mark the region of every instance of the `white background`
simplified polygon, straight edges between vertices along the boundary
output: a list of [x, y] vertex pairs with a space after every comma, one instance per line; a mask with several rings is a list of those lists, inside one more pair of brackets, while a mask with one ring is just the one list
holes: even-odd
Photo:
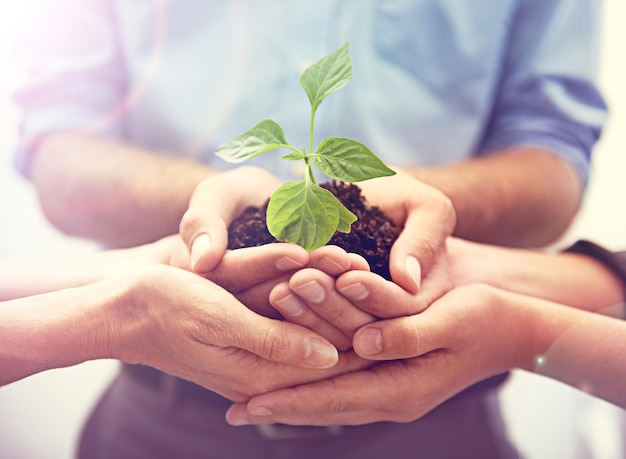
[[[626, 457], [624, 411], [561, 384], [528, 373], [517, 372], [500, 395], [512, 435], [527, 457], [536, 459], [571, 458], [617, 459]], [[115, 361], [88, 362], [69, 369], [55, 370], [31, 377], [0, 389], [0, 459], [65, 459], [71, 457], [82, 420], [117, 368]], [[604, 134], [595, 152], [592, 176], [586, 200], [579, 217], [563, 242], [586, 237], [613, 249], [626, 249], [626, 185], [622, 178], [626, 173], [626, 61], [624, 57], [626, 8], [625, 0], [605, 0], [605, 24], [601, 85], [611, 107], [611, 117]], [[12, 30], [19, 28], [18, 10], [27, 12], [28, 2], [19, 2], [17, 6], [0, 6], [0, 258], [46, 257], [71, 253], [86, 253], [95, 249], [94, 244], [65, 237], [49, 226], [41, 215], [32, 188], [13, 171], [11, 153], [18, 118], [7, 95], [13, 78], [7, 58], [7, 40]]]

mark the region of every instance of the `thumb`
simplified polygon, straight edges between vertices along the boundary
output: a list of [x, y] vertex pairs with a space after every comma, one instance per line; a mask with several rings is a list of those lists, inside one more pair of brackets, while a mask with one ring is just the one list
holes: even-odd
[[247, 326], [237, 328], [234, 345], [253, 353], [263, 358], [274, 362], [306, 368], [314, 368], [319, 369], [332, 367], [337, 363], [339, 358], [337, 349], [328, 341], [315, 333], [301, 326], [287, 322], [267, 318], [249, 311]]
[[414, 358], [439, 348], [444, 347], [446, 331], [452, 327], [447, 327], [439, 314], [431, 313], [431, 308], [419, 314], [381, 321], [364, 326], [355, 333], [353, 340], [353, 346], [356, 353], [364, 358], [375, 360], [386, 360]]
[[277, 186], [278, 181], [275, 177], [262, 169], [249, 166], [244, 166], [233, 170], [223, 172], [208, 178], [198, 184], [190, 200], [189, 208], [181, 220], [180, 227], [180, 233], [189, 251], [191, 260], [191, 269], [197, 273], [205, 274], [216, 266], [226, 251], [228, 240], [228, 226], [245, 208], [251, 205], [260, 205], [271, 193]]
[[390, 258], [390, 271], [393, 281], [411, 293], [416, 294], [420, 290], [422, 278], [427, 274], [437, 258], [445, 249], [445, 242], [447, 238], [453, 231], [456, 219], [453, 208], [447, 199], [440, 205], [422, 205], [409, 211], [404, 227], [398, 238], [391, 249]]
[[184, 215], [181, 221], [180, 228], [180, 234], [189, 251], [191, 270], [197, 273], [204, 274], [210, 271], [217, 266], [226, 251], [228, 240], [228, 230], [226, 224], [223, 219], [213, 213], [208, 211], [203, 215], [199, 215], [191, 207]]
[[228, 225], [236, 211], [237, 205], [234, 199], [225, 199], [224, 190], [228, 190], [228, 176], [225, 172], [222, 176], [214, 176], [204, 180], [198, 184], [190, 200], [189, 207], [182, 217], [179, 228], [180, 234], [189, 252], [191, 269], [196, 273], [205, 274], [214, 268], [220, 261], [226, 250], [228, 242]]

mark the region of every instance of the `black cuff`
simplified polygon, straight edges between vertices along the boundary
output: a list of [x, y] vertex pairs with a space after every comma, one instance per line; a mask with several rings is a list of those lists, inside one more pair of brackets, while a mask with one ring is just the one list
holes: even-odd
[[[601, 262], [615, 274], [619, 277], [624, 287], [624, 291], [626, 295], [626, 251], [612, 252], [589, 241], [581, 240], [563, 251], [567, 252], [576, 253], [589, 256]], [[625, 308], [625, 320], [626, 318], [626, 306]]]

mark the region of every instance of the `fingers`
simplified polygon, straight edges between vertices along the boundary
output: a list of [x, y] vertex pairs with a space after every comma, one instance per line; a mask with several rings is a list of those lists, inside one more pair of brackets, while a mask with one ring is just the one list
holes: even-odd
[[408, 314], [420, 312], [455, 287], [452, 279], [450, 265], [447, 254], [444, 250], [439, 255], [430, 269], [422, 278], [421, 284], [414, 310]]
[[396, 223], [399, 227], [403, 228], [390, 253], [390, 271], [392, 279], [399, 285], [411, 293], [417, 293], [420, 289], [423, 278], [433, 265], [439, 254], [445, 247], [445, 239], [453, 232], [456, 222], [456, 214], [450, 199], [437, 189], [418, 180], [410, 174], [398, 170], [394, 177], [383, 177], [362, 182], [361, 187], [369, 203], [378, 207]]
[[270, 303], [286, 319], [315, 331], [326, 338], [340, 350], [345, 350], [351, 348], [352, 336], [359, 327], [375, 319], [373, 316], [357, 309], [344, 297], [335, 290], [335, 277], [349, 270], [369, 270], [369, 266], [363, 257], [346, 251], [336, 246], [325, 246], [311, 252], [309, 266], [316, 267], [297, 271], [287, 282], [277, 285], [270, 295]]
[[288, 283], [284, 282], [276, 286], [272, 291], [270, 295], [270, 302], [282, 315], [286, 319], [293, 323], [296, 323], [316, 332], [328, 340], [338, 349], [342, 351], [352, 348], [352, 335], [348, 336], [330, 322], [321, 317], [290, 289]]
[[[193, 371], [187, 378], [211, 390], [221, 393], [232, 400], [243, 403], [255, 395], [267, 393], [277, 390], [332, 378], [342, 374], [362, 370], [371, 366], [371, 362], [362, 359], [352, 352], [340, 354], [339, 361], [331, 368], [303, 368], [269, 361], [242, 350], [223, 349], [209, 350], [213, 357], [206, 365], [207, 371]], [[238, 397], [233, 400], [232, 395]]]
[[179, 344], [167, 347], [173, 352], [184, 347], [184, 343], [208, 346], [207, 351], [223, 348], [242, 349], [270, 361], [305, 368], [330, 368], [338, 362], [338, 350], [325, 339], [312, 331], [298, 325], [265, 317], [253, 312], [226, 290], [210, 281], [192, 273], [167, 266], [153, 266], [143, 271], [141, 280], [133, 291], [139, 301], [148, 304], [152, 313], [146, 315], [145, 321], [149, 336], [159, 341], [168, 340]]
[[277, 391], [252, 398], [247, 404], [242, 403], [233, 405], [226, 414], [227, 422], [232, 425], [283, 423], [294, 425], [357, 425], [382, 421], [408, 422], [417, 418], [424, 413], [420, 406], [409, 406], [410, 393], [420, 391], [413, 388], [414, 379], [408, 371], [404, 372], [404, 365], [393, 362], [367, 371], [361, 371], [340, 375], [331, 379]]
[[315, 268], [333, 277], [335, 277], [349, 270], [360, 270], [369, 271], [370, 267], [366, 260], [360, 255], [353, 253], [349, 253], [337, 246], [332, 245], [328, 245], [318, 248], [310, 253], [310, 260], [309, 267]]
[[284, 243], [277, 243], [260, 246], [226, 251], [218, 266], [205, 276], [228, 290], [232, 292], [239, 292], [267, 280], [280, 277], [306, 266], [309, 262], [309, 255], [305, 249], [294, 244]]
[[[217, 207], [216, 203], [209, 198], [196, 200], [196, 204], [188, 209], [182, 217], [179, 229], [181, 235], [189, 251], [191, 270], [203, 274], [214, 268], [222, 257], [227, 247], [227, 226]], [[214, 197], [213, 193], [207, 197]], [[203, 213], [200, 209], [206, 209]]]
[[374, 324], [364, 326], [356, 332], [353, 341], [353, 346], [356, 353], [365, 358], [379, 360], [407, 359], [423, 355], [433, 351], [445, 348], [456, 342], [454, 334], [457, 327], [453, 321], [444, 319], [444, 315], [439, 313], [435, 305], [418, 314], [381, 321]]
[[218, 174], [205, 180], [198, 185], [191, 198], [189, 207], [181, 219], [180, 228], [180, 233], [190, 253], [190, 263], [192, 270], [198, 273], [206, 273], [215, 267], [226, 250], [228, 239], [227, 230], [229, 223], [249, 205], [261, 205], [271, 194], [279, 184], [278, 180], [270, 174], [262, 169], [249, 166], [245, 166], [234, 170]]
[[228, 328], [229, 341], [228, 345], [244, 349], [265, 359], [274, 362], [306, 368], [329, 368], [334, 366], [339, 358], [337, 349], [328, 341], [312, 331], [298, 325], [282, 321], [270, 319], [256, 314], [248, 309], [242, 308], [235, 328], [232, 324], [225, 324]]
[[[373, 321], [375, 317], [357, 308], [345, 297], [335, 290], [335, 280], [330, 276], [316, 269], [306, 268], [295, 273], [289, 280], [288, 289], [283, 286], [279, 289], [273, 291], [271, 297], [272, 304], [289, 320], [314, 329], [321, 334], [323, 330], [339, 329], [346, 337], [351, 338], [355, 331], [363, 325]], [[321, 325], [323, 321], [328, 322], [328, 326]], [[333, 335], [323, 335], [328, 337]]]
[[371, 413], [377, 409], [367, 405], [366, 397], [371, 396], [370, 400], [380, 400], [381, 393], [372, 394], [368, 389], [373, 382], [366, 379], [363, 373], [353, 373], [311, 384], [280, 390], [253, 398], [247, 404], [243, 403], [234, 405], [226, 412], [226, 419], [229, 424], [237, 426], [252, 424], [285, 423], [293, 425], [351, 425], [364, 424], [381, 417]]
[[350, 271], [339, 277], [336, 282], [336, 288], [338, 292], [361, 310], [370, 314], [375, 317], [384, 319], [413, 314], [420, 312], [428, 306], [428, 298], [424, 298], [420, 295], [415, 295], [405, 290], [393, 282], [388, 281], [375, 273], [359, 271]]
[[247, 307], [258, 314], [275, 319], [284, 319], [284, 316], [271, 304], [270, 300], [271, 292], [279, 285], [288, 281], [290, 275], [286, 275], [261, 282], [245, 290], [235, 293], [236, 298]]
[[446, 238], [451, 235], [455, 225], [456, 218], [451, 202], [441, 193], [433, 189], [428, 196], [424, 196], [419, 202], [407, 202], [409, 207], [403, 230], [394, 244], [390, 254], [390, 271], [392, 278], [396, 283], [412, 293], [417, 293], [420, 289], [423, 277], [429, 271], [445, 248]]

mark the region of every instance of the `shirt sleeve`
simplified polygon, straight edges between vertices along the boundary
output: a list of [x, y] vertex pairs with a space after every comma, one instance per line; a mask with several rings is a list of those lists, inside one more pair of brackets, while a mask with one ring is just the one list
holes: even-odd
[[14, 51], [19, 77], [19, 84], [12, 96], [21, 114], [18, 143], [15, 159], [17, 169], [28, 177], [29, 162], [38, 143], [47, 135], [60, 131], [88, 132], [117, 136], [121, 136], [121, 126], [118, 119], [123, 107], [125, 87], [122, 63], [114, 30], [112, 7], [106, 0], [62, 0], [51, 2], [43, 2], [37, 11], [33, 11], [29, 27], [16, 41]]
[[578, 170], [585, 184], [588, 179], [591, 150], [599, 136], [607, 114], [606, 105], [598, 89], [597, 75], [599, 62], [601, 19], [601, 2], [593, 0], [521, 0], [511, 22], [509, 39], [505, 53], [496, 102], [481, 149], [482, 154], [506, 148], [523, 145], [544, 148], [569, 160]]

